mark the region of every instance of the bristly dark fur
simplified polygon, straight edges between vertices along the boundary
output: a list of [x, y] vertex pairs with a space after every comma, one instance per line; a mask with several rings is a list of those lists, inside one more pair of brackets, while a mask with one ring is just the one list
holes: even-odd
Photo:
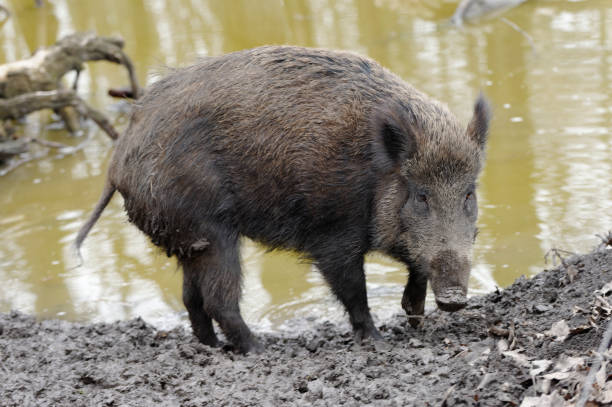
[[[431, 206], [439, 200], [453, 206], [454, 215], [464, 217], [465, 188], [474, 183], [481, 166], [487, 128], [489, 108], [481, 96], [467, 134], [445, 106], [427, 97], [373, 61], [351, 53], [283, 46], [258, 48], [204, 59], [192, 67], [175, 70], [151, 86], [135, 107], [126, 134], [118, 141], [109, 170], [109, 186], [122, 194], [130, 220], [170, 255], [176, 255], [184, 269], [183, 297], [196, 335], [204, 343], [212, 345], [218, 343], [210, 320], [215, 318], [237, 348], [245, 352], [258, 346], [240, 315], [238, 304], [240, 292], [239, 236], [246, 236], [275, 248], [293, 248], [315, 261], [334, 292], [346, 308], [358, 337], [379, 337], [370, 316], [365, 289], [363, 255], [370, 250], [381, 250], [404, 260], [415, 272], [405, 304], [411, 304], [417, 313], [428, 279], [416, 276], [419, 269], [427, 275], [427, 264], [420, 264], [436, 257], [406, 234], [412, 223], [424, 242], [432, 242], [437, 233], [453, 233], [435, 229], [434, 225], [417, 226], [413, 217], [425, 215], [406, 205], [421, 191], [432, 191]], [[469, 267], [466, 253], [450, 253], [437, 259], [459, 259]], [[465, 232], [473, 239], [474, 214], [470, 212]], [[100, 210], [79, 236], [80, 243], [99, 215]], [[102, 209], [110, 197], [105, 195], [98, 206]], [[460, 244], [461, 250], [469, 250], [471, 245]]]

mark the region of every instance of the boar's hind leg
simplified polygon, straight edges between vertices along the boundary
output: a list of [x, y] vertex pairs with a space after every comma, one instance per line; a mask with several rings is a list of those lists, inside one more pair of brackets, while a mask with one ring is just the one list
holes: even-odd
[[405, 288], [402, 299], [402, 307], [409, 316], [408, 320], [411, 326], [415, 328], [422, 323], [422, 315], [424, 315], [424, 310], [427, 286], [427, 275], [414, 269], [410, 269], [409, 280]]
[[188, 312], [194, 334], [201, 343], [214, 347], [218, 345], [218, 340], [214, 330], [211, 317], [204, 311], [202, 294], [200, 287], [199, 274], [197, 269], [194, 269], [190, 266], [184, 265], [183, 292], [183, 301]]
[[210, 318], [215, 319], [226, 336], [239, 352], [259, 351], [261, 347], [255, 339], [240, 314], [239, 303], [241, 291], [241, 270], [239, 260], [238, 238], [222, 236], [216, 239], [210, 239], [210, 245], [201, 253], [195, 257], [183, 260], [184, 278], [186, 282], [183, 289], [187, 288], [188, 294], [184, 294], [185, 304], [189, 313], [194, 332], [200, 341], [209, 344], [216, 341]]
[[348, 312], [353, 329], [357, 340], [360, 341], [368, 337], [377, 340], [382, 339], [382, 337], [374, 325], [369, 309], [368, 305], [365, 280], [365, 275], [363, 267], [363, 256], [360, 255], [340, 261], [329, 261], [325, 259], [318, 260], [317, 264], [321, 272], [328, 283], [331, 287], [332, 291], [343, 304]]

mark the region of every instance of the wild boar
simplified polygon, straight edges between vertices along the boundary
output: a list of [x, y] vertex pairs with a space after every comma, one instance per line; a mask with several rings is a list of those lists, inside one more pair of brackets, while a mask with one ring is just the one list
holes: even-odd
[[441, 310], [454, 311], [465, 305], [477, 216], [476, 181], [484, 161], [490, 111], [484, 96], [478, 97], [470, 123], [464, 128], [445, 106], [422, 93], [374, 61], [354, 53], [287, 46], [267, 46], [204, 59], [190, 67], [174, 70], [151, 86], [135, 106], [126, 133], [118, 140], [109, 168], [106, 186], [92, 215], [79, 232], [75, 243], [78, 249], [116, 190], [123, 196], [128, 218], [170, 256], [176, 255], [183, 270], [183, 299], [195, 334], [202, 343], [213, 346], [219, 343], [212, 324], [213, 318], [240, 353], [261, 348], [240, 315], [239, 304], [241, 294], [240, 237], [245, 236], [273, 248], [293, 249], [312, 259], [348, 313], [356, 338], [381, 338], [373, 322], [368, 305], [363, 263], [366, 252], [381, 251], [406, 264], [410, 272], [401, 305], [409, 315], [423, 315], [428, 280]]

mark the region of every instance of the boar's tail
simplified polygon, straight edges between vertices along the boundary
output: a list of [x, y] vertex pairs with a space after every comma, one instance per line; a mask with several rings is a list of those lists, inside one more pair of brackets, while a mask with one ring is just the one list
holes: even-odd
[[97, 221], [111, 199], [116, 189], [108, 179], [101, 196], [89, 218], [79, 231], [74, 244], [79, 260], [78, 267], [82, 265], [83, 261], [80, 250], [81, 245], [91, 229]]

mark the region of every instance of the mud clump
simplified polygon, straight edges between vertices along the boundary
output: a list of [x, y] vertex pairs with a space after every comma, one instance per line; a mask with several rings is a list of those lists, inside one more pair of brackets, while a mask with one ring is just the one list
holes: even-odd
[[506, 289], [470, 299], [465, 309], [452, 314], [436, 311], [426, 316], [423, 328], [413, 329], [404, 315], [398, 315], [378, 326], [386, 342], [355, 344], [349, 330], [327, 323], [313, 327], [304, 321], [303, 330], [294, 334], [259, 334], [266, 349], [261, 355], [240, 355], [200, 344], [191, 333], [181, 327], [161, 332], [140, 319], [89, 325], [56, 320], [37, 321], [35, 317], [16, 312], [0, 314], [0, 404], [4, 406], [42, 405], [150, 405], [154, 404], [191, 406], [214, 405], [349, 405], [429, 406], [571, 405], [576, 402], [589, 369], [597, 358], [603, 361], [595, 377], [589, 405], [609, 405], [612, 400], [612, 381], [608, 380], [611, 352], [597, 353], [612, 310], [612, 250], [600, 249], [589, 254], [567, 258], [561, 266], [541, 273], [530, 279], [522, 278]]

